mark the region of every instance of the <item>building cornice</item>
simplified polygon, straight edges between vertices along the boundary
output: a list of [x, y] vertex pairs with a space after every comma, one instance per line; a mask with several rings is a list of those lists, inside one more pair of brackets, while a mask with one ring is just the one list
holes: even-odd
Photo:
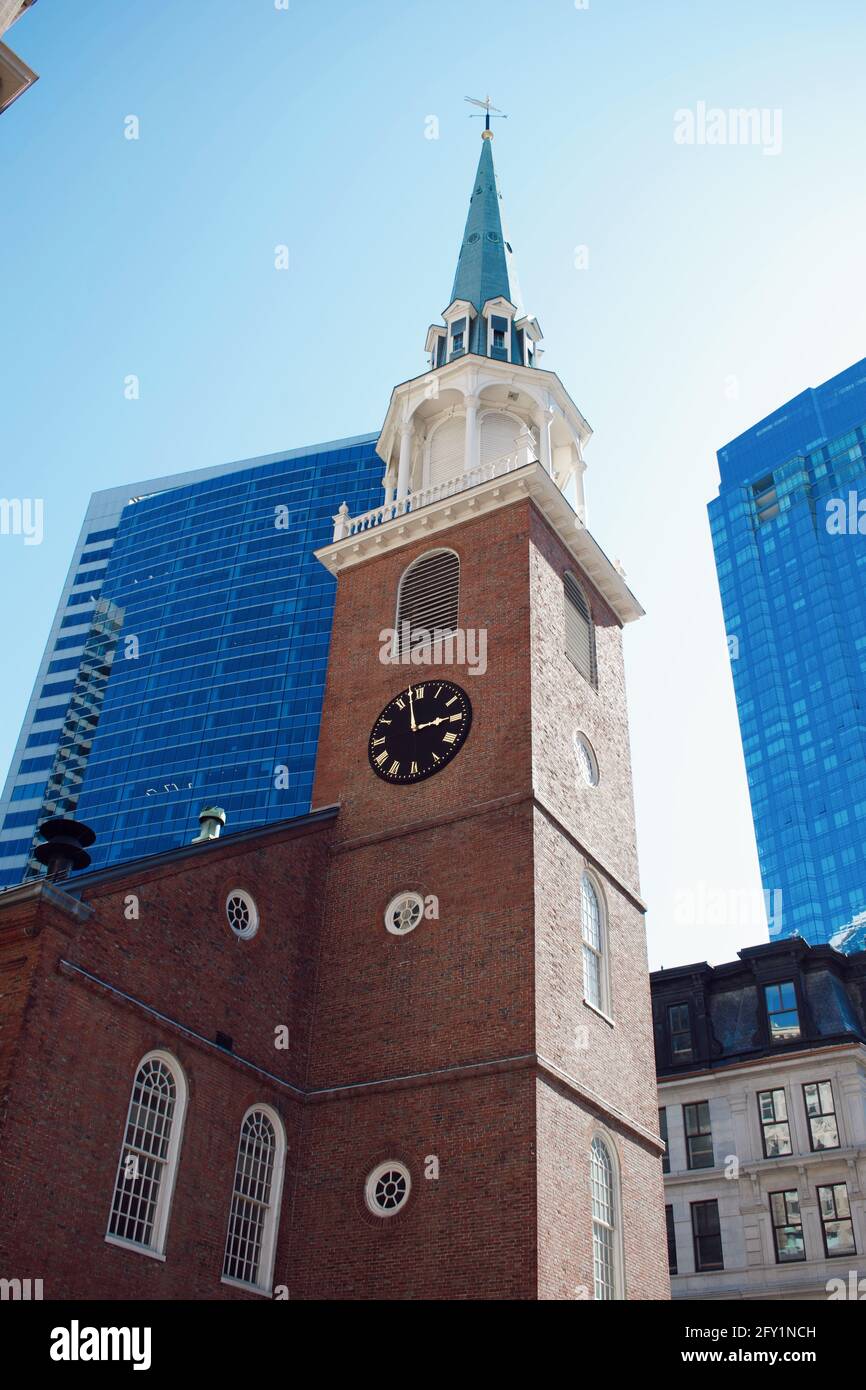
[[315, 555], [334, 576], [356, 565], [414, 542], [435, 535], [460, 523], [530, 498], [623, 625], [644, 616], [644, 610], [627, 585], [623, 576], [583, 525], [554, 481], [540, 463], [533, 462], [499, 476], [357, 532], [317, 550]]
[[694, 1069], [674, 1073], [665, 1071], [659, 1072], [656, 1078], [659, 1088], [700, 1080], [720, 1080], [726, 1073], [748, 1069], [777, 1068], [813, 1059], [817, 1053], [823, 1056], [835, 1052], [860, 1052], [864, 1067], [866, 1067], [866, 1043], [853, 1035], [835, 1035], [823, 1041], [819, 1038], [810, 1040], [809, 1047], [799, 1047], [793, 1051], [786, 1051], [780, 1048], [747, 1057], [739, 1056], [732, 1059], [721, 1057]]

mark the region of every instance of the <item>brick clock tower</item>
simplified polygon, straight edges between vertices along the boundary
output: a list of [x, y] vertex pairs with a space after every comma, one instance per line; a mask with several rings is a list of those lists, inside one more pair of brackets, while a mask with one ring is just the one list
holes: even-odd
[[[592, 432], [555, 374], [541, 369], [540, 328], [521, 303], [493, 165], [491, 132], [485, 131], [451, 302], [427, 337], [430, 371], [395, 389], [378, 447], [385, 465], [383, 505], [363, 518], [337, 514], [334, 542], [317, 553], [338, 582], [313, 805], [339, 805], [319, 955], [308, 1085], [321, 1094], [338, 1076], [344, 1103], [313, 1107], [295, 1230], [310, 1232], [309, 1261], [295, 1248], [297, 1295], [431, 1298], [658, 1299], [669, 1296], [643, 905], [639, 893], [621, 629], [643, 611], [586, 527], [583, 450]], [[358, 1208], [348, 1212], [311, 1178], [342, 1166]]]

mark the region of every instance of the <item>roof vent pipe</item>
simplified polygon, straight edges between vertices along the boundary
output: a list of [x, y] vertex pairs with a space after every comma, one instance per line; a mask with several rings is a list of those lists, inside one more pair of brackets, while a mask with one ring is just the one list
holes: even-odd
[[192, 844], [205, 842], [218, 839], [222, 828], [226, 823], [226, 812], [221, 808], [214, 805], [205, 805], [199, 813], [199, 819], [201, 828], [198, 835], [192, 840]]

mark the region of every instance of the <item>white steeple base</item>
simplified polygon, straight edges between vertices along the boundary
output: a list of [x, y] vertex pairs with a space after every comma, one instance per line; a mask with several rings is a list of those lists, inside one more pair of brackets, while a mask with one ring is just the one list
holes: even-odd
[[537, 459], [563, 493], [567, 492], [580, 520], [585, 523], [582, 450], [591, 436], [591, 429], [554, 373], [470, 354], [395, 388], [376, 449], [386, 465], [385, 504], [400, 503], [411, 495], [453, 486], [462, 478], [480, 478], [481, 474], [521, 455], [524, 463]]

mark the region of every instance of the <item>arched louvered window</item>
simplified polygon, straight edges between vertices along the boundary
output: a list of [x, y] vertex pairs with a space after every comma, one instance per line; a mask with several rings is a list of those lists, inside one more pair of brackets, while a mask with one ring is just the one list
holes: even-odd
[[285, 1150], [283, 1125], [275, 1111], [265, 1106], [256, 1106], [246, 1114], [241, 1126], [223, 1268], [223, 1279], [268, 1291], [271, 1289]]
[[564, 618], [566, 655], [590, 684], [597, 685], [595, 635], [590, 607], [583, 591], [574, 576], [567, 572], [564, 576]]
[[456, 416], [441, 423], [431, 434], [429, 466], [429, 486], [440, 485], [462, 476], [465, 470], [465, 420], [463, 416]]
[[499, 412], [489, 412], [481, 419], [481, 445], [480, 454], [482, 464], [494, 462], [514, 455], [517, 450], [517, 439], [523, 427], [522, 422], [514, 416]]
[[594, 1295], [595, 1300], [613, 1300], [619, 1297], [621, 1273], [618, 1267], [619, 1254], [618, 1209], [616, 1170], [607, 1145], [601, 1137], [596, 1136], [591, 1145], [590, 1167]]
[[168, 1053], [154, 1052], [146, 1056], [139, 1065], [133, 1084], [113, 1195], [107, 1239], [160, 1254], [164, 1251], [169, 1212], [176, 1171], [186, 1103], [187, 1088], [182, 1068]]
[[429, 634], [431, 641], [437, 632], [443, 639], [457, 630], [459, 617], [460, 560], [452, 550], [436, 550], [424, 553], [404, 571], [399, 585], [396, 625], [401, 652], [408, 653], [414, 635], [422, 633]]
[[584, 999], [601, 1012], [609, 1013], [608, 964], [607, 958], [606, 927], [602, 899], [599, 891], [590, 876], [584, 871], [581, 880], [580, 891], [584, 986]]

